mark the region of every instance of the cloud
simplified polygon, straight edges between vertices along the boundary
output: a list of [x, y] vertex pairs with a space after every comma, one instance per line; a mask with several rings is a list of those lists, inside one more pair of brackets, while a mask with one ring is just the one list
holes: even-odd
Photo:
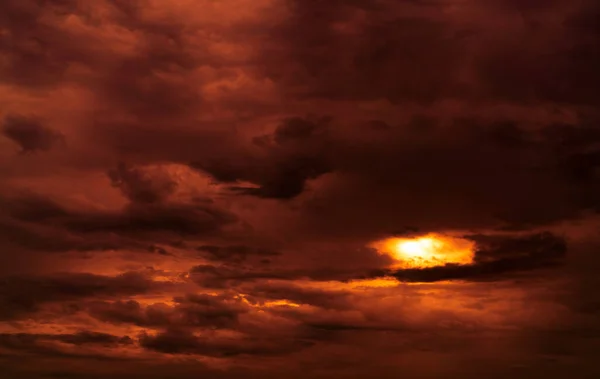
[[[496, 120], [483, 117], [462, 118], [433, 116], [427, 131], [411, 128], [411, 122], [368, 139], [348, 135], [345, 142], [335, 145], [330, 154], [335, 162], [332, 176], [318, 185], [318, 196], [305, 197], [301, 227], [315, 234], [352, 235], [376, 238], [378, 234], [397, 229], [399, 225], [408, 225], [424, 231], [511, 227], [527, 228], [551, 224], [560, 220], [577, 218], [591, 206], [581, 202], [583, 193], [591, 194], [597, 185], [596, 181], [574, 181], [569, 175], [581, 161], [579, 170], [593, 171], [595, 154], [592, 149], [581, 158], [573, 149], [557, 156], [556, 152], [567, 147], [562, 144], [563, 137], [547, 137], [552, 129], [564, 135], [585, 133], [585, 126], [551, 124], [539, 127], [507, 118]], [[589, 144], [598, 143], [590, 134]]]
[[[327, 3], [292, 1], [290, 15], [275, 28], [274, 36], [264, 48], [271, 58], [265, 67], [265, 74], [283, 84], [290, 96], [309, 98], [367, 100], [384, 98], [393, 102], [406, 101], [430, 102], [446, 98], [458, 98], [472, 100], [477, 98], [525, 101], [541, 100], [578, 103], [598, 100], [590, 91], [597, 76], [591, 71], [596, 58], [592, 45], [598, 40], [584, 15], [596, 12], [591, 1], [579, 9], [565, 7], [559, 2], [529, 2], [525, 5], [511, 1], [499, 1], [484, 5], [468, 2], [451, 16], [443, 12], [457, 5], [452, 2], [438, 2], [436, 8], [427, 2], [403, 2], [381, 1], [374, 5], [359, 1]], [[499, 12], [503, 13], [503, 35], [485, 22]], [[563, 12], [564, 17], [547, 17], [543, 23], [544, 15]], [[536, 64], [541, 58], [552, 62], [542, 67]], [[554, 30], [563, 29], [565, 34], [556, 39]], [[556, 76], [565, 78], [560, 84], [555, 81]], [[577, 43], [583, 39], [589, 42]], [[585, 56], [587, 60], [576, 59]]]
[[363, 277], [370, 272], [371, 268], [338, 268], [325, 266], [293, 269], [286, 269], [279, 267], [273, 267], [267, 268], [263, 267], [243, 266], [227, 266], [205, 265], [198, 265], [191, 268], [189, 272], [191, 280], [204, 287], [209, 288], [226, 288], [233, 285], [237, 285], [249, 282], [254, 282], [264, 280], [280, 280], [289, 281], [307, 279], [317, 281], [348, 281], [357, 278]]
[[[132, 184], [141, 187], [133, 191], [139, 191], [132, 195], [134, 201], [117, 210], [97, 210], [68, 208], [54, 200], [40, 195], [28, 193], [6, 196], [2, 201], [7, 205], [6, 210], [11, 219], [6, 221], [8, 227], [17, 233], [10, 238], [17, 242], [29, 246], [43, 240], [51, 245], [62, 246], [78, 249], [78, 246], [92, 248], [95, 244], [100, 249], [109, 249], [113, 246], [133, 247], [148, 246], [148, 239], [156, 241], [184, 235], [205, 235], [213, 233], [223, 227], [236, 221], [236, 216], [213, 204], [210, 200], [201, 198], [188, 201], [177, 201], [146, 203], [146, 200], [158, 201], [159, 197], [152, 191], [165, 191], [158, 183], [158, 189], [148, 182]], [[145, 189], [140, 188], [145, 185], [150, 186]]]
[[[582, 2], [581, 8], [569, 12], [559, 21], [548, 24], [544, 27], [540, 21], [522, 30], [520, 35], [526, 38], [518, 42], [506, 41], [490, 50], [482, 57], [479, 67], [480, 78], [488, 86], [488, 90], [495, 95], [518, 101], [539, 99], [549, 101], [591, 105], [596, 104], [599, 99], [593, 92], [592, 88], [597, 84], [598, 76], [591, 71], [600, 57], [593, 46], [598, 43], [598, 34], [589, 26], [589, 15], [598, 14], [597, 6], [592, 2]], [[535, 16], [535, 6], [527, 10], [525, 6], [512, 3], [515, 8], [529, 13], [529, 17]], [[543, 5], [558, 12], [560, 8], [559, 2], [551, 2]], [[538, 59], [545, 59], [552, 63], [543, 67], [537, 66]], [[562, 30], [562, 38], [554, 39], [552, 32], [557, 29]], [[508, 64], [499, 64], [507, 56], [513, 57]], [[531, 29], [536, 30], [536, 34], [524, 35]], [[559, 83], [553, 79], [557, 77], [564, 77], [563, 81]], [[554, 40], [553, 45], [545, 41]]]
[[123, 193], [131, 202], [138, 203], [154, 203], [163, 201], [176, 190], [177, 184], [174, 180], [166, 175], [159, 177], [155, 174], [152, 178], [140, 168], [129, 167], [125, 164], [121, 162], [116, 168], [109, 171], [108, 175], [111, 180], [112, 185], [120, 189]]
[[44, 276], [25, 276], [3, 277], [0, 283], [0, 302], [2, 310], [0, 318], [6, 320], [18, 318], [25, 314], [29, 314], [38, 310], [40, 306], [46, 303], [82, 300], [89, 297], [105, 297], [135, 295], [151, 291], [157, 284], [144, 275], [136, 272], [128, 272], [114, 277], [81, 273], [67, 273]]
[[234, 192], [265, 198], [270, 198], [286, 200], [296, 197], [304, 191], [306, 182], [310, 179], [314, 179], [330, 171], [330, 165], [327, 149], [328, 144], [327, 129], [331, 120], [326, 117], [290, 117], [282, 120], [271, 135], [255, 136], [252, 142], [263, 151], [247, 157], [238, 157], [239, 161], [211, 160], [205, 162], [197, 161], [192, 163], [192, 167], [205, 171], [216, 179], [225, 182], [248, 181], [259, 187], [250, 187], [232, 186]]
[[16, 245], [30, 250], [44, 252], [60, 252], [72, 250], [81, 251], [98, 251], [115, 249], [123, 244], [113, 238], [86, 238], [74, 235], [63, 229], [47, 224], [49, 221], [52, 225], [59, 220], [70, 215], [70, 211], [48, 198], [36, 195], [22, 194], [16, 199], [9, 196], [0, 197], [0, 203], [5, 214], [0, 216], [0, 237], [3, 242], [8, 242], [9, 246]]
[[[464, 90], [457, 75], [465, 53], [464, 42], [458, 38], [460, 30], [432, 17], [385, 17], [385, 12], [395, 12], [393, 2], [381, 2], [373, 8], [363, 2], [346, 3], [336, 2], [327, 5], [294, 1], [294, 15], [279, 27], [277, 35], [279, 39], [266, 46], [266, 52], [274, 58], [267, 65], [267, 75], [284, 82], [286, 90], [294, 96], [305, 98], [320, 98], [358, 100], [369, 100], [383, 98], [393, 101], [406, 100], [428, 102], [440, 97], [458, 95]], [[445, 61], [443, 68], [433, 63], [439, 61]]]
[[220, 226], [233, 222], [236, 218], [230, 214], [200, 200], [191, 204], [169, 204], [145, 206], [138, 206], [134, 204], [124, 209], [122, 213], [95, 213], [79, 215], [73, 215], [63, 221], [63, 225], [69, 230], [81, 233], [110, 232], [127, 234], [141, 232], [159, 232], [164, 231], [184, 235], [196, 235], [209, 233], [218, 230]]
[[[0, 21], [8, 32], [0, 47], [6, 58], [5, 62], [2, 66], [2, 82], [36, 88], [44, 88], [61, 82], [65, 77], [70, 63], [91, 63], [93, 46], [87, 45], [84, 36], [79, 36], [61, 27], [62, 15], [77, 7], [75, 1], [53, 1], [44, 6], [33, 1], [19, 2], [6, 2], [0, 7], [0, 11], [3, 15]], [[46, 15], [41, 22], [40, 15]]]
[[[21, 333], [4, 333], [0, 334], [0, 349], [13, 358], [23, 354], [47, 357], [56, 357], [76, 359], [87, 358], [97, 360], [121, 360], [125, 358], [117, 356], [109, 350], [127, 346], [133, 344], [133, 340], [127, 336], [121, 337], [104, 333], [85, 331], [72, 334], [43, 334]], [[105, 349], [104, 351], [97, 349]]]
[[12, 220], [1, 220], [2, 229], [0, 236], [3, 242], [8, 242], [9, 245], [17, 245], [26, 249], [42, 252], [61, 252], [74, 250], [83, 252], [86, 251], [100, 251], [113, 250], [128, 245], [135, 246], [135, 244], [128, 243], [114, 238], [86, 238], [82, 236], [75, 236], [63, 230], [41, 226], [37, 227], [29, 224]]
[[308, 305], [325, 309], [352, 309], [352, 294], [350, 291], [336, 290], [330, 290], [315, 288], [306, 288], [290, 283], [259, 283], [248, 288], [250, 295], [250, 300], [254, 299], [259, 302], [285, 300], [298, 304]]
[[261, 262], [268, 263], [268, 258], [279, 256], [281, 253], [267, 249], [262, 249], [244, 245], [219, 246], [213, 245], [203, 245], [197, 247], [197, 250], [203, 253], [208, 259], [212, 261], [232, 263], [241, 263], [245, 261], [249, 258], [254, 258], [261, 257]]
[[230, 298], [225, 296], [196, 294], [190, 294], [186, 296], [179, 296], [173, 299], [175, 306], [170, 306], [163, 303], [157, 303], [144, 307], [139, 302], [132, 300], [128, 301], [102, 302], [92, 303], [89, 310], [91, 315], [103, 321], [115, 323], [128, 323], [148, 327], [191, 327], [214, 328], [235, 328], [240, 315], [248, 311], [248, 306], [243, 303], [240, 298]]
[[119, 345], [125, 345], [132, 344], [133, 340], [128, 336], [124, 336], [122, 337], [99, 332], [82, 331], [74, 334], [33, 334], [19, 333], [12, 334], [4, 333], [0, 335], [0, 339], [4, 347], [14, 347], [18, 345], [25, 345], [39, 341], [55, 341], [75, 345], [87, 345], [87, 344], [108, 346]]
[[161, 333], [155, 336], [145, 335], [140, 335], [140, 344], [147, 349], [161, 352], [169, 354], [193, 354], [218, 357], [232, 357], [242, 355], [274, 356], [285, 355], [302, 349], [310, 346], [312, 342], [299, 340], [284, 341], [278, 340], [272, 340], [255, 336], [252, 338], [212, 338], [204, 336], [197, 336], [188, 332], [173, 329]]
[[2, 134], [19, 145], [23, 153], [29, 153], [43, 151], [47, 151], [53, 148], [58, 144], [64, 141], [64, 136], [57, 132], [44, 126], [40, 120], [33, 118], [16, 115], [7, 115], [4, 120], [2, 130]]

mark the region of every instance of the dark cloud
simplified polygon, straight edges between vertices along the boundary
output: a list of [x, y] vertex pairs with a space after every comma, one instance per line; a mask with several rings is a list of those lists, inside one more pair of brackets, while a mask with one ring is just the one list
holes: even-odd
[[584, 119], [581, 125], [577, 127], [570, 127], [562, 125], [553, 125], [547, 129], [548, 138], [551, 142], [552, 148], [558, 163], [558, 169], [563, 178], [572, 186], [572, 198], [581, 208], [590, 210], [597, 211], [599, 198], [596, 194], [600, 184], [597, 173], [600, 163], [598, 145], [600, 138], [600, 132], [596, 117], [589, 119]]
[[86, 214], [72, 208], [68, 208], [50, 198], [33, 193], [23, 192], [15, 195], [0, 196], [0, 204], [4, 213], [0, 218], [0, 239], [7, 242], [11, 245], [19, 246], [30, 250], [43, 252], [88, 251], [104, 251], [127, 247], [138, 249], [148, 244], [142, 241], [137, 241], [117, 235], [98, 234], [91, 236], [84, 233], [76, 233], [66, 228], [64, 223], [71, 219], [80, 217], [86, 220]]
[[0, 72], [3, 82], [39, 89], [59, 84], [64, 78], [71, 63], [92, 63], [94, 47], [82, 36], [60, 27], [60, 23], [76, 8], [77, 2], [68, 0], [52, 0], [44, 3], [38, 1], [28, 0], [21, 2], [7, 1], [0, 6], [0, 23], [6, 31], [0, 40], [0, 50], [6, 58]]
[[117, 336], [105, 333], [86, 331], [82, 331], [72, 334], [38, 334], [16, 333], [10, 334], [6, 333], [0, 334], [0, 344], [4, 347], [12, 347], [29, 345], [38, 341], [56, 341], [74, 345], [99, 345], [103, 346], [130, 345], [134, 341], [128, 336]]
[[345, 268], [325, 267], [290, 269], [257, 267], [253, 266], [227, 266], [205, 265], [200, 265], [190, 268], [190, 279], [202, 286], [209, 288], [224, 288], [249, 282], [254, 282], [264, 280], [282, 280], [286, 281], [307, 279], [317, 281], [347, 281], [364, 276], [370, 272], [370, 268]]
[[[266, 75], [285, 84], [284, 88], [293, 96], [305, 98], [350, 99], [367, 100], [385, 98], [395, 102], [404, 99], [426, 102], [446, 96], [460, 95], [464, 91], [459, 76], [455, 75], [464, 63], [465, 51], [463, 43], [457, 36], [460, 30], [434, 17], [412, 17], [403, 13], [403, 3], [379, 2], [375, 5], [362, 2], [334, 2], [330, 3], [291, 1], [293, 12], [289, 18], [272, 32], [275, 40], [264, 48], [271, 58], [266, 67]], [[444, 65], [435, 64], [442, 61]]]
[[254, 156], [239, 157], [239, 161], [231, 160], [214, 160], [192, 162], [192, 167], [205, 171], [217, 180], [225, 182], [248, 181], [259, 187], [248, 187], [232, 186], [235, 192], [264, 198], [289, 199], [296, 197], [304, 191], [307, 180], [317, 178], [331, 170], [327, 147], [329, 146], [328, 129], [331, 119], [327, 117], [308, 116], [285, 118], [276, 128], [272, 135], [257, 136], [253, 140], [254, 144], [262, 150]]
[[124, 233], [147, 232], [158, 232], [163, 231], [186, 235], [199, 235], [217, 231], [219, 227], [234, 221], [233, 215], [200, 201], [195, 204], [178, 204], [158, 205], [146, 207], [130, 206], [122, 213], [91, 214], [90, 217], [73, 218], [65, 221], [65, 226], [71, 230], [83, 233], [106, 232]]
[[278, 252], [266, 249], [262, 249], [250, 246], [240, 245], [221, 246], [211, 245], [205, 245], [197, 247], [197, 250], [201, 251], [209, 260], [232, 263], [241, 263], [252, 257], [260, 257], [264, 258], [273, 257], [280, 255]]
[[192, 326], [203, 325], [208, 325], [212, 327], [219, 328], [235, 325], [238, 321], [238, 317], [242, 314], [248, 311], [248, 306], [239, 298], [230, 299], [226, 297], [209, 295], [195, 294], [185, 296], [177, 297], [173, 300], [178, 304], [179, 309], [183, 314], [184, 323]]
[[162, 247], [154, 245], [152, 245], [148, 247], [148, 251], [152, 253], [156, 253], [160, 255], [167, 256], [171, 255], [168, 250]]
[[[236, 221], [235, 216], [204, 199], [194, 199], [190, 202], [172, 202], [144, 203], [148, 200], [159, 201], [155, 191], [164, 191], [165, 187], [159, 184], [157, 188], [144, 182], [120, 184], [126, 186], [138, 186], [137, 192], [131, 195], [136, 200], [118, 211], [105, 211], [69, 209], [55, 201], [35, 194], [23, 194], [5, 199], [8, 214], [21, 223], [11, 227], [24, 235], [38, 234], [35, 224], [46, 225], [50, 224], [59, 230], [67, 241], [58, 244], [69, 245], [68, 241], [76, 241], [86, 235], [98, 236], [98, 242], [93, 243], [88, 239], [88, 245], [99, 244], [109, 246], [115, 243], [134, 246], [138, 243], [126, 240], [115, 241], [114, 236], [136, 237], [143, 234], [147, 238], [161, 239], [161, 235], [156, 234], [151, 238], [150, 233], [165, 233], [175, 235], [196, 235], [213, 233], [226, 225]], [[24, 243], [28, 243], [26, 238], [18, 238], [18, 234], [14, 237]], [[146, 184], [147, 188], [142, 189]]]
[[5, 117], [2, 128], [2, 134], [19, 145], [23, 153], [30, 153], [40, 151], [47, 151], [64, 141], [63, 135], [43, 125], [41, 120], [29, 117], [17, 115], [9, 115]]
[[249, 288], [251, 295], [249, 299], [258, 302], [282, 300], [286, 300], [298, 304], [309, 305], [326, 309], [352, 309], [352, 295], [350, 291], [331, 290], [327, 290], [316, 288], [305, 288], [289, 283], [260, 283]]
[[160, 204], [145, 206], [140, 206], [133, 204], [124, 209], [122, 213], [95, 213], [80, 215], [75, 215], [63, 221], [65, 228], [80, 233], [110, 232], [119, 233], [144, 233], [164, 231], [184, 235], [193, 235], [208, 234], [217, 230], [222, 226], [235, 221], [235, 217], [229, 213], [212, 206], [201, 200], [193, 204]]
[[183, 56], [172, 55], [178, 53], [183, 47], [180, 41], [173, 40], [182, 32], [166, 30], [156, 36], [156, 41], [148, 41], [145, 50], [137, 57], [123, 61], [116, 65], [105, 83], [105, 97], [108, 101], [118, 103], [126, 111], [144, 118], [151, 117], [163, 117], [174, 116], [181, 117], [198, 105], [200, 98], [191, 85], [185, 83], [185, 76], [190, 74], [190, 68], [181, 67], [182, 64], [193, 65], [200, 64], [193, 62], [180, 62], [179, 59], [190, 59]]
[[[506, 26], [504, 37], [499, 37], [490, 26], [468, 18], [468, 13], [452, 18], [442, 13], [453, 4], [440, 2], [433, 8], [430, 2], [403, 2], [381, 1], [372, 6], [361, 2], [334, 2], [330, 3], [291, 1], [291, 16], [275, 29], [273, 41], [264, 48], [271, 58], [266, 67], [266, 76], [283, 83], [290, 96], [305, 98], [348, 99], [380, 99], [428, 102], [446, 98], [474, 99], [478, 97], [515, 101], [534, 101], [538, 100], [580, 103], [597, 102], [597, 97], [591, 93], [599, 76], [592, 71], [597, 62], [598, 34], [591, 28], [595, 5], [581, 7], [572, 17], [559, 6], [560, 2], [532, 2], [496, 1], [481, 7], [482, 12], [504, 12], [507, 21], [516, 20], [522, 26]], [[553, 11], [566, 13], [563, 25], [535, 19], [540, 13]], [[564, 28], [562, 37], [551, 44], [545, 42], [554, 38], [554, 30]], [[542, 67], [537, 64], [541, 61], [548, 62]]]
[[[491, 94], [517, 101], [534, 101], [538, 100], [590, 105], [597, 104], [599, 99], [593, 89], [598, 83], [600, 76], [592, 70], [598, 63], [599, 56], [597, 47], [600, 41], [597, 29], [589, 28], [590, 22], [598, 12], [597, 6], [592, 1], [584, 1], [575, 11], [567, 12], [560, 18], [562, 22], [543, 27], [543, 21], [535, 21], [536, 12], [543, 11], [549, 12], [553, 7], [556, 12], [560, 12], [560, 2], [504, 2], [504, 4], [523, 13], [524, 18], [529, 21], [529, 28], [524, 28], [520, 39], [505, 41], [489, 50], [483, 55], [478, 67], [480, 78]], [[554, 39], [553, 34], [556, 30], [560, 30], [560, 38]], [[541, 60], [548, 62], [542, 68], [537, 63]], [[546, 40], [553, 40], [553, 44], [548, 44]], [[560, 82], [554, 79], [560, 77]]]
[[326, 125], [331, 121], [329, 117], [323, 117], [319, 119], [304, 118], [298, 117], [293, 117], [285, 120], [275, 129], [273, 137], [276, 144], [285, 146], [286, 144], [301, 143], [304, 141], [310, 141], [311, 139], [324, 134]]
[[234, 190], [240, 193], [264, 198], [287, 199], [293, 198], [299, 195], [304, 191], [307, 179], [315, 178], [328, 171], [327, 167], [320, 158], [295, 156], [287, 158], [283, 161], [270, 172], [267, 173], [265, 178], [260, 182], [262, 187], [256, 188], [250, 188], [234, 187]]
[[302, 349], [311, 346], [311, 341], [293, 340], [289, 341], [273, 340], [258, 337], [233, 339], [212, 338], [209, 336], [196, 336], [186, 331], [172, 329], [159, 334], [155, 336], [141, 334], [140, 339], [140, 344], [147, 349], [170, 354], [191, 354], [218, 357], [232, 357], [241, 355], [260, 356], [274, 356], [285, 355]]
[[79, 332], [74, 334], [51, 334], [5, 333], [0, 334], [0, 349], [5, 354], [13, 358], [18, 357], [24, 354], [40, 357], [55, 357], [77, 359], [90, 359], [102, 361], [108, 360], [113, 361], [117, 361], [125, 358], [111, 354], [110, 350], [101, 351], [93, 350], [95, 348], [112, 349], [133, 344], [133, 340], [127, 336], [121, 337], [103, 333], [91, 332]]
[[[335, 177], [319, 188], [319, 195], [307, 199], [304, 210], [306, 217], [303, 226], [315, 233], [364, 235], [370, 238], [383, 232], [397, 229], [399, 225], [410, 225], [424, 231], [494, 227], [528, 228], [577, 217], [591, 206], [581, 203], [582, 193], [592, 197], [597, 182], [577, 182], [564, 175], [569, 172], [592, 173], [595, 166], [593, 149], [583, 154], [579, 148], [568, 152], [563, 140], [570, 135], [584, 134], [586, 126], [549, 124], [541, 127], [508, 119], [492, 120], [481, 118], [445, 118], [437, 117], [426, 134], [408, 127], [391, 130], [380, 137], [374, 137], [350, 144], [338, 144], [332, 149]], [[586, 138], [592, 138], [594, 132], [590, 132]], [[561, 148], [565, 153], [556, 154]]]
[[171, 306], [160, 303], [153, 304], [145, 307], [133, 300], [128, 301], [104, 302], [93, 303], [90, 307], [90, 315], [107, 322], [133, 324], [148, 327], [193, 327], [216, 328], [231, 328], [237, 324], [239, 316], [248, 311], [248, 306], [239, 299], [222, 296], [195, 294], [173, 298], [175, 305]]
[[83, 252], [88, 251], [101, 251], [112, 250], [129, 245], [134, 248], [137, 244], [110, 237], [104, 237], [92, 238], [73, 235], [63, 230], [50, 227], [38, 226], [12, 220], [0, 220], [0, 240], [35, 251], [46, 252], [62, 252], [74, 250]]
[[152, 177], [139, 168], [128, 167], [126, 164], [121, 162], [116, 168], [109, 171], [108, 175], [113, 185], [121, 190], [126, 197], [132, 202], [143, 203], [156, 203], [164, 200], [176, 190], [177, 184], [174, 180], [166, 175], [160, 176], [156, 175]]
[[281, 278], [282, 274], [274, 271], [269, 272], [261, 271], [256, 272], [253, 270], [246, 268], [223, 267], [211, 265], [199, 265], [191, 268], [190, 273], [190, 278], [195, 282], [204, 287], [211, 288], [225, 288], [248, 281], [254, 281], [260, 279], [277, 279]]
[[[134, 40], [135, 48], [124, 53], [113, 49], [101, 49], [104, 63], [101, 67], [92, 66], [92, 74], [88, 85], [94, 89], [94, 95], [99, 105], [98, 110], [86, 129], [85, 134], [91, 140], [104, 146], [126, 161], [147, 163], [160, 162], [188, 163], [197, 160], [206, 160], [220, 155], [229, 156], [231, 152], [240, 148], [231, 134], [236, 124], [236, 120], [219, 120], [209, 115], [216, 111], [212, 102], [205, 99], [202, 88], [212, 79], [233, 81], [237, 78], [236, 65], [245, 64], [244, 59], [221, 51], [221, 40], [232, 37], [237, 38], [237, 34], [225, 26], [215, 34], [208, 33], [203, 25], [190, 24], [186, 16], [174, 8], [152, 15], [146, 11], [148, 4], [144, 1], [125, 2], [109, 0], [107, 21], [123, 29], [120, 35]], [[116, 44], [124, 42], [117, 38]]]
[[105, 77], [101, 78], [102, 82], [100, 92], [105, 100], [140, 118], [149, 119], [156, 117], [184, 117], [191, 113], [201, 102], [201, 97], [192, 84], [186, 81], [186, 77], [190, 76], [195, 68], [216, 62], [206, 62], [210, 57], [197, 50], [199, 46], [191, 46], [188, 33], [194, 33], [176, 18], [165, 14], [158, 18], [149, 17], [144, 13], [145, 5], [142, 1], [126, 2], [117, 0], [110, 2], [116, 12], [114, 16], [117, 23], [137, 33], [140, 39], [140, 48], [133, 56], [121, 58], [105, 71]]
[[156, 326], [165, 325], [169, 325], [170, 309], [167, 305], [156, 304], [145, 309], [141, 306], [139, 302], [133, 300], [123, 301], [119, 301], [113, 302], [95, 302], [90, 307], [90, 314], [95, 317], [101, 320], [113, 323], [128, 323], [146, 326], [152, 325]]
[[0, 319], [9, 320], [39, 310], [40, 305], [53, 302], [75, 301], [91, 297], [108, 297], [133, 295], [147, 292], [156, 286], [145, 274], [130, 272], [113, 277], [80, 273], [66, 273], [49, 276], [29, 277], [21, 276], [3, 277], [0, 282], [0, 300], [1, 308]]
[[21, 194], [15, 199], [6, 198], [2, 199], [3, 203], [8, 214], [16, 219], [27, 222], [36, 221], [54, 221], [69, 215], [69, 211], [49, 198], [34, 194]]

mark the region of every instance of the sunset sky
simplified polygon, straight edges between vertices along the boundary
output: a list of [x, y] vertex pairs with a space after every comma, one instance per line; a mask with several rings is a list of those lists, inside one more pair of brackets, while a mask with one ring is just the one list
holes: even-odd
[[264, 379], [600, 378], [600, 216], [600, 2], [594, 0], [0, 0], [0, 379]]

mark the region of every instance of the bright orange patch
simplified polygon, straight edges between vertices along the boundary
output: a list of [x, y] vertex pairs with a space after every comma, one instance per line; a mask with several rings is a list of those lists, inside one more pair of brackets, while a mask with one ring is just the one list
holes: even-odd
[[434, 234], [430, 234], [414, 238], [390, 238], [371, 244], [379, 253], [388, 255], [398, 262], [394, 267], [403, 268], [426, 268], [451, 264], [467, 265], [473, 262], [475, 247], [474, 242], [464, 239]]

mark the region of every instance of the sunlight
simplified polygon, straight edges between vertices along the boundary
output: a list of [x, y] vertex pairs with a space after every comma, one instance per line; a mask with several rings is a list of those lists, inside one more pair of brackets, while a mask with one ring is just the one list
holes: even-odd
[[435, 234], [430, 234], [414, 238], [389, 238], [382, 241], [375, 242], [372, 246], [381, 254], [385, 254], [393, 258], [397, 262], [394, 266], [400, 268], [424, 268], [454, 264], [464, 265], [473, 263], [475, 244], [469, 240]]

